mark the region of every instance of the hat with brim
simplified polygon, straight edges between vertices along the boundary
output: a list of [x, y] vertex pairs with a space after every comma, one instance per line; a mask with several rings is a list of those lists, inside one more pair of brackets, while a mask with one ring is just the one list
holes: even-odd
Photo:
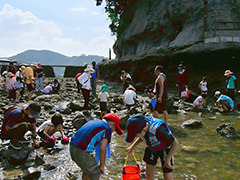
[[232, 75], [234, 73], [229, 70], [226, 70], [224, 74], [224, 76]]
[[30, 65], [30, 66], [38, 68], [38, 66], [36, 62], [35, 62]]
[[115, 130], [118, 135], [122, 135], [123, 133], [123, 132], [120, 126], [120, 120], [118, 116], [116, 114], [112, 113], [109, 113], [104, 116], [102, 117], [105, 119], [107, 119], [113, 121], [115, 123], [116, 129]]
[[214, 95], [215, 98], [216, 96], [221, 95], [221, 92], [220, 91], [216, 91]]
[[24, 71], [25, 70], [25, 66], [21, 66], [19, 69], [21, 70], [19, 71]]
[[136, 114], [136, 115], [131, 116], [127, 121], [126, 127], [127, 131], [125, 138], [126, 141], [129, 142], [129, 143], [133, 141], [137, 134], [138, 133], [140, 133], [145, 126], [146, 124], [145, 118], [144, 116], [140, 114]]
[[8, 72], [7, 75], [7, 77], [13, 77], [13, 73], [12, 72]]
[[39, 118], [41, 109], [41, 105], [40, 107], [39, 105], [35, 103], [31, 103], [28, 107], [28, 108], [31, 112], [35, 119]]
[[89, 72], [94, 73], [95, 71], [92, 67], [91, 65], [88, 65], [84, 71], [87, 72]]

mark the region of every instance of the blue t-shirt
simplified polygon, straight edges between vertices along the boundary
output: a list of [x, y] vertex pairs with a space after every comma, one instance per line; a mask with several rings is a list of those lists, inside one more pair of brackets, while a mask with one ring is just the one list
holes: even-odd
[[88, 152], [92, 152], [94, 151], [97, 144], [101, 142], [103, 138], [107, 138], [109, 141], [110, 142], [111, 141], [111, 137], [112, 131], [107, 122], [103, 120], [91, 120], [86, 123], [72, 136], [70, 144], [75, 146], [79, 148]]
[[228, 102], [231, 108], [234, 109], [234, 104], [233, 100], [229, 97], [225, 95], [221, 95], [218, 100], [224, 101]]
[[99, 76], [98, 72], [99, 73], [98, 71], [99, 69], [97, 65], [96, 67], [92, 68], [96, 71], [95, 72], [91, 74], [92, 78], [98, 78]]
[[228, 81], [227, 88], [228, 89], [235, 89], [235, 82], [233, 82], [237, 79], [236, 78], [233, 74]]

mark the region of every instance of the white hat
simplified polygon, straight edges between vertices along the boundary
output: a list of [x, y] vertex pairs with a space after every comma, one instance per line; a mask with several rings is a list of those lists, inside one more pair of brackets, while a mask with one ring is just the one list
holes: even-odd
[[36, 62], [34, 62], [29, 66], [32, 66], [38, 68], [38, 66]]
[[229, 76], [230, 75], [234, 73], [229, 70], [226, 70], [224, 74], [224, 76]]
[[216, 91], [214, 96], [221, 95], [221, 92], [220, 91]]
[[91, 73], [94, 73], [95, 71], [92, 67], [91, 65], [88, 65], [84, 71], [87, 72], [91, 71]]

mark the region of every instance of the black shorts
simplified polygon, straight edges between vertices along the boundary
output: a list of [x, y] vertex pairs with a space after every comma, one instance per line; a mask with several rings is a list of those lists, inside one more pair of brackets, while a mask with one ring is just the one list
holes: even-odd
[[34, 90], [35, 89], [35, 85], [33, 83], [33, 87], [31, 84], [27, 84], [27, 88], [29, 92], [30, 90], [30, 92]]
[[[157, 164], [157, 160], [159, 156], [160, 157], [162, 166], [163, 167], [163, 166], [165, 162], [166, 157], [169, 152], [170, 148], [165, 148], [164, 150], [156, 152], [152, 152], [148, 147], [146, 147], [143, 160], [148, 164], [152, 165], [156, 165]], [[162, 168], [162, 169], [164, 173], [171, 173], [173, 170], [174, 169], [164, 168]], [[170, 162], [173, 167], [173, 156], [170, 161]]]
[[103, 111], [108, 111], [107, 106], [107, 102], [100, 102], [100, 110]]

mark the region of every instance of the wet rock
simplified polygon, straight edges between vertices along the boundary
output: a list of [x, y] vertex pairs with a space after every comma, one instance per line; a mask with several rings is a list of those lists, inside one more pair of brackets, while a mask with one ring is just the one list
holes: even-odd
[[123, 103], [123, 101], [121, 97], [114, 97], [113, 100], [114, 103], [121, 104]]
[[36, 155], [35, 160], [36, 161], [34, 161], [36, 165], [41, 165], [45, 163], [44, 159], [43, 158], [44, 155]]
[[198, 160], [192, 157], [186, 157], [185, 160], [189, 163], [194, 163], [198, 162]]
[[81, 117], [83, 118], [78, 118], [73, 121], [73, 126], [77, 129], [79, 129], [82, 125], [86, 123], [88, 121], [84, 118], [86, 117]]
[[67, 107], [67, 108], [61, 110], [59, 111], [63, 114], [71, 114], [72, 110], [71, 109]]
[[144, 83], [140, 83], [142, 82], [134, 84], [134, 88], [135, 87], [137, 91], [142, 92], [144, 91], [146, 86], [145, 87]]
[[215, 116], [211, 117], [209, 117], [209, 120], [216, 120], [218, 118]]
[[56, 167], [50, 164], [45, 164], [44, 166], [44, 170], [49, 171], [55, 169]]
[[41, 95], [35, 98], [35, 101], [40, 101], [49, 102], [54, 99], [57, 100], [62, 100], [62, 98], [57, 94], [52, 94], [50, 95]]
[[138, 107], [131, 107], [128, 112], [129, 115], [138, 114], [136, 113], [141, 113], [142, 112], [140, 108]]
[[193, 153], [198, 152], [198, 148], [190, 146], [182, 146], [182, 151], [189, 152], [189, 153]]
[[50, 110], [49, 113], [50, 115], [56, 113], [56, 111], [54, 110]]
[[24, 172], [23, 178], [24, 180], [28, 180], [37, 179], [40, 177], [41, 173], [41, 172], [38, 168], [30, 167], [30, 169], [29, 167], [25, 173]]
[[183, 128], [190, 128], [194, 129], [199, 128], [203, 126], [202, 122], [198, 120], [197, 120], [192, 119], [188, 120], [184, 122], [183, 123], [181, 126]]
[[45, 110], [51, 110], [53, 107], [53, 105], [47, 102], [46, 101], [43, 105]]
[[80, 104], [76, 102], [70, 102], [68, 105], [69, 108], [73, 111], [80, 111], [84, 109], [82, 108], [83, 106], [83, 104]]
[[225, 123], [221, 125], [216, 128], [216, 132], [222, 136], [224, 136], [230, 138], [236, 138], [238, 136], [234, 127], [229, 123]]

